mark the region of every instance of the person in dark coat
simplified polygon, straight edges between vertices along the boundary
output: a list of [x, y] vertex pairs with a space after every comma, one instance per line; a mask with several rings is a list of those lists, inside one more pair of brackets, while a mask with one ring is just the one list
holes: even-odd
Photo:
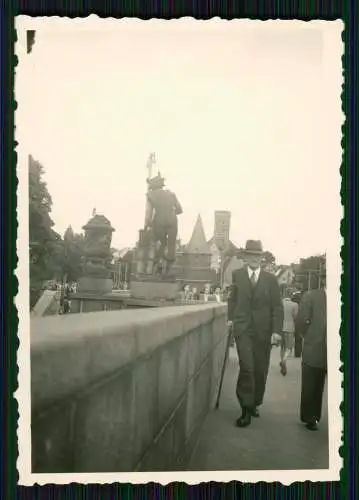
[[178, 228], [177, 216], [183, 213], [182, 208], [175, 194], [169, 190], [164, 190], [164, 179], [159, 175], [148, 181], [149, 187], [149, 191], [147, 195], [148, 202], [148, 211], [146, 215], [146, 229], [151, 228], [153, 232], [153, 237], [156, 242], [159, 242], [159, 248], [156, 257], [157, 262], [166, 261], [166, 272], [168, 272], [176, 259], [176, 244]]
[[300, 412], [300, 416], [301, 420], [309, 430], [317, 430], [321, 416], [322, 408], [322, 402], [325, 382], [327, 371], [327, 315], [326, 292], [325, 288], [307, 292], [300, 303], [299, 310], [296, 322], [298, 330], [304, 339], [302, 357], [302, 382]]
[[242, 409], [242, 414], [235, 424], [240, 427], [245, 427], [251, 424], [251, 417], [259, 417], [258, 406], [262, 405], [269, 367], [271, 348], [272, 343], [280, 344], [283, 321], [283, 306], [280, 294], [280, 290], [275, 276], [261, 269], [261, 264], [263, 253], [261, 242], [250, 240], [246, 242], [245, 255], [246, 267], [233, 271], [232, 278], [232, 283], [228, 300], [228, 323], [232, 329], [236, 344], [239, 361], [239, 373], [236, 390], [237, 397]]
[[[298, 332], [296, 326], [294, 336], [295, 337], [294, 354], [296, 358], [300, 358], [302, 354], [302, 348], [303, 340], [301, 336]], [[302, 297], [302, 293], [300, 292], [296, 292], [291, 296], [291, 300], [300, 306], [299, 305]]]

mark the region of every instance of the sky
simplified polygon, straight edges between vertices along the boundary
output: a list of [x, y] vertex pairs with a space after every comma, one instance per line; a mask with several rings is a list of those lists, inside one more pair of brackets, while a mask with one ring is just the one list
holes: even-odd
[[326, 252], [339, 228], [341, 139], [340, 76], [340, 59], [330, 49], [341, 38], [328, 35], [328, 23], [311, 27], [311, 23], [282, 22], [278, 23], [248, 22], [152, 21], [138, 22], [129, 20], [105, 29], [104, 23], [73, 25], [58, 23], [56, 29], [38, 29], [33, 50], [19, 70], [18, 80], [26, 83], [26, 92], [21, 94], [19, 108], [26, 123], [26, 149], [44, 166], [46, 182], [53, 201], [52, 214], [56, 230], [62, 234], [69, 225], [78, 233], [91, 216], [93, 208], [107, 217], [115, 228], [111, 246], [118, 248], [133, 246], [144, 223], [146, 164], [149, 153], [155, 152], [159, 169], [166, 179], [167, 186], [177, 194], [184, 211], [179, 220], [179, 236], [184, 243], [188, 242], [198, 214], [202, 216], [207, 239], [213, 235], [214, 210], [228, 210], [232, 213], [230, 239], [241, 247], [247, 239], [261, 239], [265, 249], [274, 253], [278, 263], [287, 264], [311, 255]]

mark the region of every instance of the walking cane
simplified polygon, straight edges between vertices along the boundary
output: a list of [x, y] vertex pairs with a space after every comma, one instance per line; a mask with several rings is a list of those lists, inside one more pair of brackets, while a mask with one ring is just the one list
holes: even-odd
[[232, 327], [229, 327], [228, 330], [227, 338], [226, 347], [223, 364], [222, 368], [221, 373], [220, 383], [215, 406], [215, 410], [219, 408], [220, 398], [222, 390], [224, 376], [228, 358], [229, 350], [230, 345], [232, 336]]

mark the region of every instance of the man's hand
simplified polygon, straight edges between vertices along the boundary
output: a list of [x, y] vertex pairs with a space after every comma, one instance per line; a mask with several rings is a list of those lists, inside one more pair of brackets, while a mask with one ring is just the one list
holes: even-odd
[[277, 333], [273, 333], [271, 337], [271, 344], [274, 346], [278, 346], [280, 345], [282, 341], [282, 337], [281, 335]]

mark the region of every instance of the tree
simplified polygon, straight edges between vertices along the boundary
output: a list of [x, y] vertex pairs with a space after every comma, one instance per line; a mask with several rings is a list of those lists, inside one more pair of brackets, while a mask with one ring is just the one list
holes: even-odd
[[83, 243], [84, 239], [83, 235], [74, 233], [71, 224], [65, 232], [64, 236], [64, 240], [63, 269], [63, 275], [66, 277], [67, 281], [77, 281], [81, 274], [82, 270]]
[[[264, 265], [270, 265], [270, 264], [274, 265], [276, 261], [275, 256], [269, 251], [264, 251], [263, 253], [262, 260]], [[245, 249], [241, 248], [239, 248], [239, 250], [235, 253], [237, 254], [237, 258], [241, 259], [245, 259]]]
[[299, 265], [295, 267], [295, 285], [299, 288], [305, 291], [307, 290], [319, 288], [320, 284], [320, 280], [326, 275], [326, 255], [324, 254], [322, 255], [316, 255], [303, 259], [301, 259]]
[[62, 243], [61, 238], [53, 229], [54, 224], [50, 216], [52, 204], [52, 200], [47, 188], [47, 186], [43, 179], [44, 170], [41, 164], [30, 155], [29, 158], [29, 228], [30, 250], [30, 301], [32, 306], [40, 293], [43, 281], [48, 280], [53, 278], [61, 250]]
[[273, 265], [275, 264], [276, 260], [275, 256], [269, 251], [265, 251], [263, 255], [263, 262], [268, 265], [272, 264]]

